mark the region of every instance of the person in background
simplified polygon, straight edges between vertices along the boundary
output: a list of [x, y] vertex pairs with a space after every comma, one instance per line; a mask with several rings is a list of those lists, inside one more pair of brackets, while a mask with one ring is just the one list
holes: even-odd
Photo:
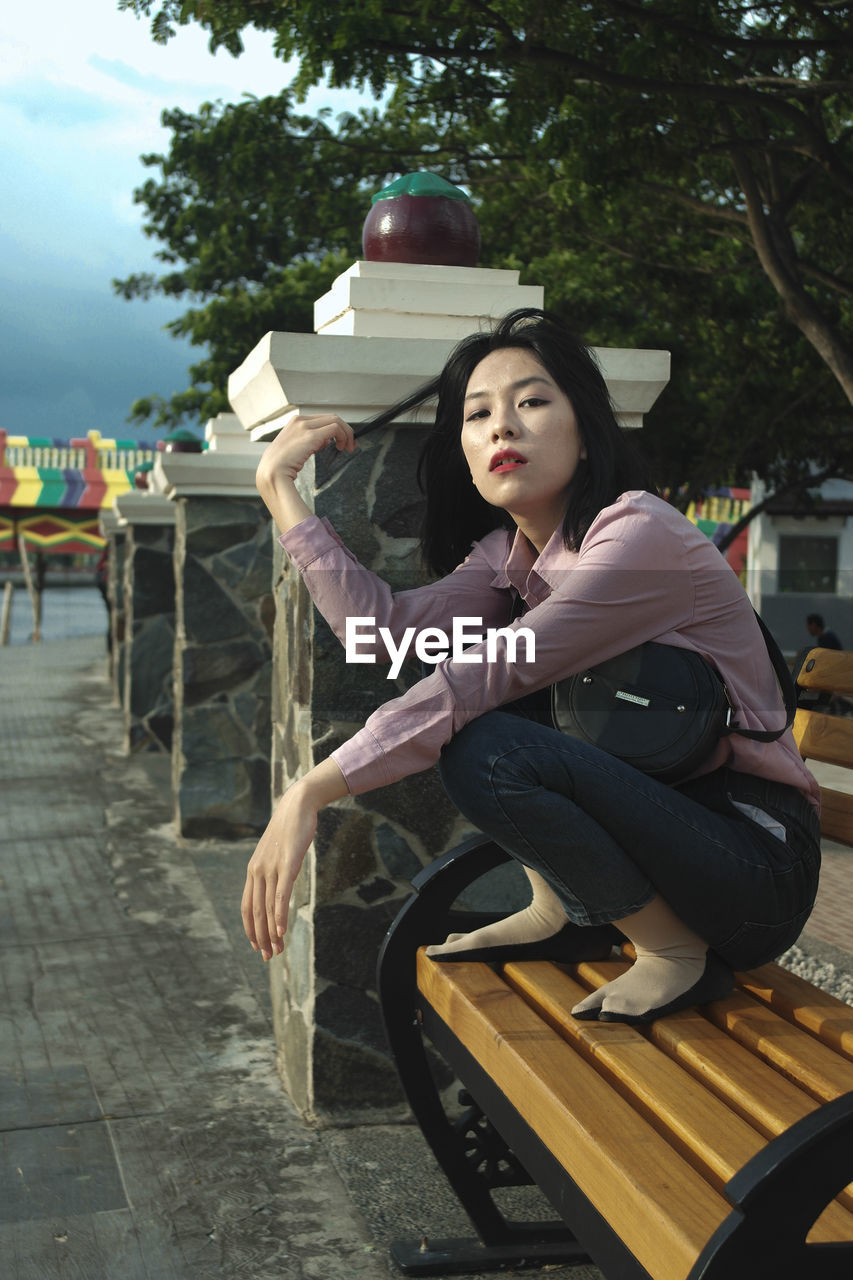
[[[810, 613], [806, 619], [806, 626], [813, 640], [798, 653], [793, 663], [793, 672], [795, 680], [808, 655], [815, 646], [832, 650], [841, 650], [843, 645], [835, 632], [825, 627], [824, 617], [817, 613]], [[816, 710], [836, 715], [853, 715], [853, 703], [840, 695], [810, 690], [798, 690], [797, 705], [808, 710]]]
[[840, 651], [843, 647], [840, 640], [834, 631], [826, 628], [823, 617], [817, 613], [812, 613], [807, 616], [806, 623], [807, 630], [814, 638], [814, 647], [823, 647]]

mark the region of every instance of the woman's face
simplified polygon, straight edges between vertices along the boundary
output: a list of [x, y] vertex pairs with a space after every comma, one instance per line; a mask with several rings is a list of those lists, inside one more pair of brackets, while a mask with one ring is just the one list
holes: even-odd
[[493, 351], [476, 366], [469, 380], [464, 401], [461, 445], [476, 488], [488, 503], [507, 511], [540, 552], [565, 515], [567, 489], [581, 459], [587, 456], [570, 400], [531, 352], [522, 348], [506, 348]]

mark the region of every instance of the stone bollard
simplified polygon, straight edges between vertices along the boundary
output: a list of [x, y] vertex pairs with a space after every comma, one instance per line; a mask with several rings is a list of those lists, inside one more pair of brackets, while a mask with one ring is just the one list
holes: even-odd
[[206, 452], [164, 451], [156, 460], [152, 480], [155, 487], [172, 501], [176, 516], [175, 559], [176, 627], [172, 772], [175, 821], [182, 836], [237, 838], [261, 833], [270, 815], [270, 686], [274, 611], [270, 519], [255, 489], [254, 476], [263, 446], [249, 443], [233, 414], [220, 414], [205, 425]]
[[214, 497], [177, 498], [175, 547], [176, 619], [173, 767], [173, 789], [176, 823], [183, 836], [231, 838], [261, 833], [270, 815], [270, 688], [274, 602], [272, 592], [272, 549], [268, 514], [259, 499]]
[[[368, 1114], [380, 1118], [399, 1113], [402, 1097], [395, 1069], [389, 1058], [375, 992], [376, 959], [383, 936], [410, 891], [410, 878], [468, 830], [447, 799], [434, 769], [321, 811], [310, 861], [296, 884], [285, 954], [270, 964], [279, 1064], [289, 1095], [301, 1112], [318, 1120]], [[299, 578], [277, 546], [277, 610], [273, 694], [273, 789], [275, 795], [355, 732], [373, 710], [420, 676], [415, 667], [391, 682], [382, 666], [347, 665], [342, 647], [313, 606]], [[326, 453], [317, 458], [312, 498], [317, 516], [327, 516], [359, 559], [397, 587], [410, 587], [424, 580], [412, 535], [419, 518], [420, 499], [414, 480], [420, 433], [404, 427], [364, 440], [354, 458], [340, 466]]]
[[171, 752], [174, 715], [173, 700], [173, 674], [175, 623], [175, 593], [173, 559], [174, 537], [174, 511], [172, 505], [158, 494], [130, 492], [116, 500], [116, 511], [126, 534], [125, 550], [123, 675], [124, 745], [127, 752], [145, 749]]
[[108, 620], [108, 668], [113, 705], [119, 708], [122, 704], [125, 675], [125, 589], [124, 580], [126, 529], [120, 525], [117, 514], [111, 508], [99, 515], [99, 531], [106, 541], [107, 551], [107, 605], [109, 613]]

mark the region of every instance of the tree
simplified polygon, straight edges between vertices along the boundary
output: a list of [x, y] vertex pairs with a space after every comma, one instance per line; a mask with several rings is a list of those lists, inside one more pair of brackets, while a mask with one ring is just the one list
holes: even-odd
[[[601, 0], [595, 6], [534, 0], [283, 0], [121, 0], [121, 6], [152, 16], [154, 38], [167, 40], [176, 22], [199, 21], [210, 31], [212, 44], [240, 52], [240, 31], [249, 24], [272, 32], [281, 57], [301, 59], [296, 92], [320, 80], [395, 88], [387, 112], [348, 117], [339, 129], [286, 116], [281, 127], [298, 135], [298, 165], [308, 149], [314, 163], [300, 188], [325, 247], [353, 256], [364, 213], [363, 193], [372, 176], [429, 166], [468, 184], [478, 206], [488, 265], [520, 265], [531, 280], [546, 281], [548, 301], [594, 341], [671, 347], [677, 375], [650, 422], [649, 444], [674, 480], [723, 480], [756, 469], [773, 483], [806, 482], [808, 459], [853, 470], [849, 404], [853, 399], [851, 224], [853, 43], [849, 3]], [[266, 242], [266, 281], [317, 265], [318, 244], [296, 225], [277, 242]], [[156, 185], [141, 194], [152, 212], [151, 229], [183, 254], [202, 252], [159, 204]], [[341, 207], [315, 206], [326, 167], [345, 196]], [[198, 124], [188, 120], [185, 150], [166, 179], [173, 188], [198, 136]], [[244, 273], [236, 286], [240, 298], [258, 298], [258, 279]], [[282, 109], [248, 103], [243, 122]], [[254, 126], [247, 172], [260, 163]], [[362, 199], [358, 214], [346, 195]]]
[[240, 30], [247, 25], [272, 31], [281, 57], [300, 57], [297, 91], [328, 77], [332, 84], [397, 85], [422, 107], [447, 120], [463, 113], [473, 122], [499, 101], [509, 138], [539, 136], [542, 153], [563, 156], [567, 175], [588, 175], [602, 189], [631, 180], [646, 196], [700, 213], [720, 233], [750, 244], [791, 319], [814, 345], [853, 402], [853, 356], [849, 334], [853, 276], [848, 256], [853, 217], [853, 138], [850, 111], [853, 71], [852, 5], [841, 0], [820, 6], [808, 0], [689, 0], [600, 0], [595, 6], [534, 0], [236, 0], [213, 6], [206, 0], [120, 0], [120, 7], [153, 15], [154, 38], [167, 40], [176, 22], [198, 21], [211, 32], [211, 45], [240, 52]]

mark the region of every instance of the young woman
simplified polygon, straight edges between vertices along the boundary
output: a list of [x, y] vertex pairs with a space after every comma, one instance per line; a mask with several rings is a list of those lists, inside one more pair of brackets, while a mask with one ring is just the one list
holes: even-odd
[[[348, 617], [373, 618], [396, 650], [404, 636], [434, 627], [451, 634], [454, 619], [476, 617], [493, 636], [445, 658], [403, 695], [380, 707], [354, 737], [285, 791], [249, 864], [242, 908], [246, 935], [265, 960], [281, 951], [291, 891], [324, 804], [381, 786], [439, 762], [444, 785], [460, 812], [525, 866], [533, 894], [528, 908], [471, 935], [454, 935], [429, 949], [437, 960], [543, 955], [565, 960], [601, 957], [622, 934], [634, 943], [637, 959], [627, 972], [574, 1008], [575, 1017], [642, 1022], [728, 993], [733, 969], [765, 963], [796, 941], [814, 901], [819, 863], [818, 791], [788, 732], [771, 744], [727, 736], [693, 779], [674, 788], [655, 781], [609, 754], [560, 733], [535, 715], [536, 694], [556, 681], [650, 639], [695, 650], [711, 661], [723, 676], [742, 729], [772, 730], [786, 722], [778, 685], [751, 606], [737, 578], [704, 534], [655, 494], [645, 467], [617, 425], [604, 381], [588, 349], [546, 312], [523, 310], [458, 344], [437, 381], [410, 399], [405, 408], [438, 393], [437, 413], [420, 464], [427, 505], [423, 546], [428, 563], [443, 577], [428, 586], [396, 594], [355, 560], [326, 521], [315, 518], [296, 491], [295, 479], [309, 456], [330, 445], [349, 453], [357, 448], [352, 428], [335, 416], [296, 417], [261, 458], [257, 485], [318, 608], [343, 641]], [[533, 654], [510, 633], [523, 628], [536, 641]]]

